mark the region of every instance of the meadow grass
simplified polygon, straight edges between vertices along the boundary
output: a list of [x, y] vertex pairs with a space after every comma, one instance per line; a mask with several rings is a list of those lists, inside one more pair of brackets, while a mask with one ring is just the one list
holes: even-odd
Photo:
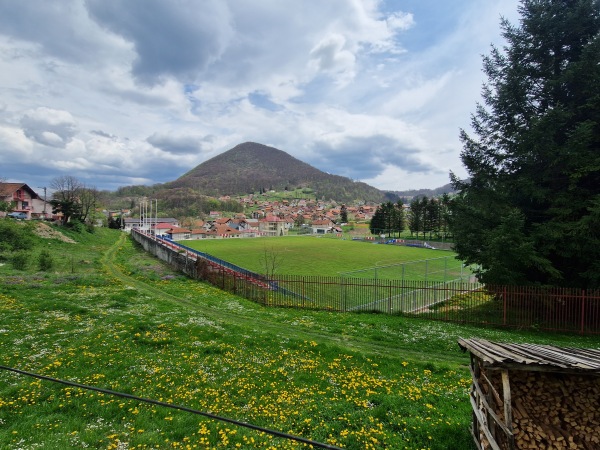
[[[490, 330], [414, 320], [378, 314], [345, 314], [265, 308], [180, 275], [144, 253], [123, 235], [111, 230], [99, 230], [93, 235], [74, 236], [78, 244], [50, 241], [57, 257], [76, 262], [50, 272], [16, 271], [8, 265], [0, 266], [0, 361], [2, 365], [185, 406], [350, 449], [466, 449], [472, 446], [468, 428], [470, 420], [468, 356], [458, 351], [457, 337], [481, 337], [502, 341], [544, 343], [597, 348], [598, 338], [513, 331]], [[0, 371], [0, 448], [14, 449], [253, 448], [304, 448], [301, 444], [187, 413]], [[47, 248], [49, 241], [40, 240], [37, 248]]]
[[[422, 280], [426, 269], [423, 260], [438, 261], [445, 257], [450, 257], [452, 266], [460, 266], [460, 261], [454, 261], [454, 252], [395, 245], [386, 245], [328, 237], [306, 236], [290, 236], [276, 238], [193, 240], [180, 242], [189, 247], [212, 255], [252, 271], [260, 273], [265, 273], [264, 255], [277, 257], [276, 274], [287, 275], [308, 275], [333, 276], [368, 268], [380, 267], [379, 276], [390, 279], [401, 279], [403, 275], [409, 280]], [[441, 262], [435, 275], [432, 267], [431, 276], [443, 279], [444, 262]], [[376, 271], [370, 270], [365, 276], [374, 277]], [[400, 264], [405, 264], [405, 274]], [[416, 261], [421, 264], [407, 264]], [[361, 276], [360, 273], [351, 276]], [[397, 265], [392, 268], [387, 266]]]

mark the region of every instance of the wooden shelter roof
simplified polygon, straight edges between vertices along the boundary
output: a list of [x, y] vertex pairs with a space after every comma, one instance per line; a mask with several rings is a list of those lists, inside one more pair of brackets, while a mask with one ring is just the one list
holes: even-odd
[[463, 351], [469, 351], [483, 362], [485, 366], [493, 368], [500, 368], [522, 370], [543, 371], [596, 374], [600, 375], [600, 349], [590, 349], [559, 347], [547, 345], [517, 344], [491, 342], [483, 339], [461, 339], [457, 342]]

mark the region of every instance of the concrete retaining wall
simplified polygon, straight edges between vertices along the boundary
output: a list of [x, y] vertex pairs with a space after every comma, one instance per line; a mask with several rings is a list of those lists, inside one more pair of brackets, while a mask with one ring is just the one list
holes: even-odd
[[198, 273], [196, 261], [188, 257], [186, 252], [162, 245], [153, 239], [145, 235], [136, 232], [132, 232], [131, 235], [134, 241], [138, 242], [144, 249], [146, 251], [169, 264], [172, 268], [183, 273], [192, 278], [198, 279]]

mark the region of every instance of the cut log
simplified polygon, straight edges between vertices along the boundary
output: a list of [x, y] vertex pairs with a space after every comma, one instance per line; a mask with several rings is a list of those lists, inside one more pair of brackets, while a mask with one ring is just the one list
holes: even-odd
[[[600, 377], [543, 372], [532, 372], [513, 370], [508, 374], [505, 370], [496, 370], [479, 367], [477, 371], [472, 370], [472, 374], [479, 373], [477, 380], [478, 392], [474, 393], [475, 403], [488, 409], [488, 417], [495, 418], [487, 423], [481, 423], [479, 427], [487, 427], [490, 433], [484, 433], [487, 438], [494, 437], [496, 443], [486, 442], [482, 448], [492, 448], [496, 445], [501, 449], [526, 449], [530, 448], [563, 450], [568, 449], [600, 449]], [[495, 400], [489, 403], [479, 397], [483, 396]]]

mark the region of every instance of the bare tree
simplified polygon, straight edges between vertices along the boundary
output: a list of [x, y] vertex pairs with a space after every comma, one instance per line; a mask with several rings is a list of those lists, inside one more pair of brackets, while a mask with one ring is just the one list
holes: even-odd
[[80, 190], [79, 200], [81, 209], [80, 217], [79, 218], [82, 222], [86, 222], [91, 221], [94, 212], [99, 198], [99, 191], [94, 187], [87, 187], [83, 186]]
[[64, 201], [76, 201], [80, 195], [80, 190], [84, 188], [84, 184], [78, 179], [75, 177], [66, 175], [64, 176], [60, 176], [55, 178], [51, 181], [50, 186], [53, 190], [53, 199]]
[[283, 260], [283, 255], [272, 246], [269, 248], [265, 245], [263, 249], [263, 253], [260, 257], [259, 261], [264, 273], [268, 278], [272, 278], [280, 267]]
[[55, 178], [51, 181], [50, 186], [54, 191], [52, 200], [49, 202], [53, 207], [53, 213], [62, 213], [63, 217], [63, 224], [67, 224], [72, 217], [79, 217], [81, 213], [81, 206], [80, 197], [84, 188], [84, 184], [74, 176], [60, 176]]

